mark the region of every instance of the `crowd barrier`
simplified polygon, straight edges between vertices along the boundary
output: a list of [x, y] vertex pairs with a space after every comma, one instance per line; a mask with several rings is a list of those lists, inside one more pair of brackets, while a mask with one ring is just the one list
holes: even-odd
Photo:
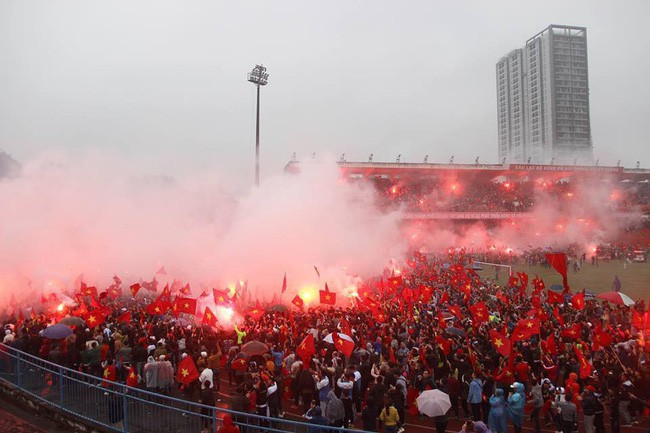
[[[267, 432], [283, 432], [306, 433], [315, 425], [281, 418], [271, 418], [214, 407], [134, 388], [115, 382], [107, 382], [100, 378], [60, 366], [0, 343], [0, 381], [9, 383], [35, 399], [91, 424], [100, 426], [110, 431], [129, 433], [170, 433], [181, 432], [186, 433], [207, 431], [216, 432], [221, 425], [223, 416], [229, 412], [242, 433]], [[327, 427], [327, 432], [360, 432], [352, 429]]]

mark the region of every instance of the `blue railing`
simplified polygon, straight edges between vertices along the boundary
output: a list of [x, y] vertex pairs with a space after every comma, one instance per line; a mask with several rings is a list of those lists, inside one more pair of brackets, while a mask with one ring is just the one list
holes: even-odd
[[[314, 425], [281, 418], [271, 418], [249, 413], [242, 413], [216, 407], [212, 407], [151, 392], [113, 382], [106, 382], [100, 378], [63, 367], [5, 345], [0, 343], [0, 381], [12, 384], [35, 399], [53, 406], [75, 417], [116, 432], [130, 433], [145, 432], [150, 433], [199, 432], [207, 430], [215, 433], [221, 425], [224, 413], [230, 413], [233, 419], [243, 433], [262, 432], [284, 432], [305, 433]], [[352, 430], [342, 428], [328, 427], [328, 431], [348, 432]]]

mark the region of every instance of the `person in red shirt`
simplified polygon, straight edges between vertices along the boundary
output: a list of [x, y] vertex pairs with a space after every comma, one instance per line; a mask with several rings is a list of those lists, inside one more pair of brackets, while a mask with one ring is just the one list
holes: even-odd
[[517, 380], [526, 386], [528, 382], [530, 371], [530, 366], [525, 362], [521, 356], [518, 356], [516, 360], [515, 368], [515, 373]]

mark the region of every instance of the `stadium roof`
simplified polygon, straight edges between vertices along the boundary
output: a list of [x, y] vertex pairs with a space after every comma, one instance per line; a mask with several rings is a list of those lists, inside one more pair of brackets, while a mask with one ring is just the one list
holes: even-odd
[[[542, 178], [552, 178], [557, 179], [574, 177], [587, 178], [610, 174], [624, 181], [633, 182], [650, 182], [650, 169], [629, 169], [618, 166], [551, 165], [527, 164], [458, 164], [359, 162], [338, 161], [338, 165], [345, 176], [351, 178], [370, 178], [408, 179], [413, 180], [429, 178], [450, 177], [496, 178], [502, 176], [514, 181], [519, 180]], [[294, 173], [300, 171], [300, 162], [292, 160], [285, 167], [285, 173]]]

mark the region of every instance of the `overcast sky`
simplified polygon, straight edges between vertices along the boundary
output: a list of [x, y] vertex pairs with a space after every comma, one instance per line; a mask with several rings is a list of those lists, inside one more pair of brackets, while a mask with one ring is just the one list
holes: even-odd
[[646, 28], [650, 7], [649, 1], [363, 1], [131, 1], [117, 2], [1, 0], [0, 5], [0, 147], [23, 161], [49, 149], [75, 153], [96, 147], [172, 171], [211, 169], [246, 183], [252, 181], [254, 148], [254, 86], [246, 81], [246, 74], [259, 61], [269, 68], [269, 85], [262, 89], [262, 176], [279, 173], [294, 151], [302, 159], [315, 152], [335, 158], [345, 151], [348, 160], [366, 160], [371, 152], [377, 161], [394, 161], [398, 153], [405, 162], [421, 162], [426, 153], [430, 161], [445, 162], [454, 153], [456, 162], [471, 162], [479, 155], [482, 162], [497, 162], [495, 64], [500, 57], [552, 23], [588, 27], [591, 118], [595, 157], [603, 164], [615, 164], [619, 158], [628, 167], [640, 159], [643, 166], [650, 167], [650, 85], [650, 40]]

